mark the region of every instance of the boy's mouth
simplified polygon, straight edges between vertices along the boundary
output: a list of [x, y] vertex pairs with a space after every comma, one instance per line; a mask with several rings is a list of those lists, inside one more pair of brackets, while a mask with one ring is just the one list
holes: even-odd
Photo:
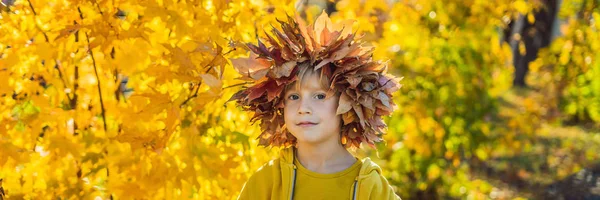
[[301, 127], [310, 127], [318, 124], [316, 123], [305, 121], [298, 123], [297, 125]]

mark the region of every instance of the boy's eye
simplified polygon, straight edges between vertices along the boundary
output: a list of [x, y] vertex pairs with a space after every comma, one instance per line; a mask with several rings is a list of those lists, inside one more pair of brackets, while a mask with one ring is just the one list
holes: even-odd
[[325, 99], [326, 97], [326, 95], [324, 94], [320, 94], [316, 95], [316, 98], [319, 99]]
[[292, 100], [296, 100], [299, 99], [298, 95], [292, 94], [293, 95], [289, 95], [288, 98], [288, 99]]

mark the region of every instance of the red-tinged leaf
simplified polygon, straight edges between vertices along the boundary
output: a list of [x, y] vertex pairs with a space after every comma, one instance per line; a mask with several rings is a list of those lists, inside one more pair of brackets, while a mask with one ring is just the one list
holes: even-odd
[[267, 97], [268, 101], [272, 101], [275, 97], [279, 96], [281, 92], [282, 92], [284, 87], [282, 86], [278, 86], [276, 82], [275, 81], [271, 81], [265, 86], [267, 91]]
[[292, 51], [289, 46], [285, 45], [281, 48], [281, 58], [282, 58], [287, 61], [291, 61], [296, 59], [296, 56]]
[[265, 84], [268, 82], [263, 82], [253, 87], [248, 89], [250, 91], [248, 95], [248, 101], [251, 101], [258, 98], [262, 96], [266, 91]]
[[322, 46], [329, 46], [330, 43], [333, 38], [331, 37], [332, 35], [329, 29], [329, 27], [325, 26], [324, 27], [320, 34], [320, 42]]
[[[332, 43], [332, 42], [337, 41], [341, 34], [341, 32], [339, 31], [334, 31], [336, 30], [331, 31], [332, 27], [328, 27], [328, 31], [330, 31], [328, 38], [327, 45], [332, 44]], [[333, 43], [334, 44], [335, 44], [337, 43]]]
[[261, 88], [259, 89], [255, 89], [250, 92], [248, 96], [248, 101], [251, 101], [257, 98], [258, 98], [264, 94], [265, 90]]
[[273, 59], [274, 65], [280, 65], [286, 62], [282, 55], [282, 49], [272, 49], [271, 53], [270, 51], [271, 57], [272, 61]]

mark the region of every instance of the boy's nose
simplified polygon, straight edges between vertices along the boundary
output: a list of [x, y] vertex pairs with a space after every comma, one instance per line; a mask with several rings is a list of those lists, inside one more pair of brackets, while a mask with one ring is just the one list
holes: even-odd
[[309, 110], [304, 110], [300, 109], [298, 112], [298, 114], [311, 114], [311, 111]]
[[307, 101], [304, 98], [303, 100], [302, 98], [301, 103], [298, 109], [298, 114], [311, 114], [312, 112], [310, 106], [309, 106]]

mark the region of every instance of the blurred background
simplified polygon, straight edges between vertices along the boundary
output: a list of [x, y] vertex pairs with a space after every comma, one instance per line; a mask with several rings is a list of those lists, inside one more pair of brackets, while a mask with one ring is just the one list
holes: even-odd
[[123, 0], [2, 0], [0, 7], [0, 199], [235, 199], [247, 178], [264, 163], [278, 156], [278, 149], [257, 147], [258, 124], [249, 124], [251, 113], [243, 112], [232, 103], [224, 104], [243, 84], [228, 60], [249, 55], [242, 45], [255, 42], [287, 15], [298, 14], [311, 23], [324, 9], [334, 21], [356, 19], [353, 29], [376, 47], [374, 57], [388, 61], [390, 73], [403, 77], [403, 86], [393, 99], [400, 108], [386, 120], [389, 127], [384, 143], [354, 151], [358, 157], [369, 156], [380, 165], [399, 196], [405, 199], [600, 199], [600, 44], [600, 0], [500, 0], [496, 1], [406, 0], [306, 0], [302, 1], [280, 0], [147, 0], [143, 1]]

